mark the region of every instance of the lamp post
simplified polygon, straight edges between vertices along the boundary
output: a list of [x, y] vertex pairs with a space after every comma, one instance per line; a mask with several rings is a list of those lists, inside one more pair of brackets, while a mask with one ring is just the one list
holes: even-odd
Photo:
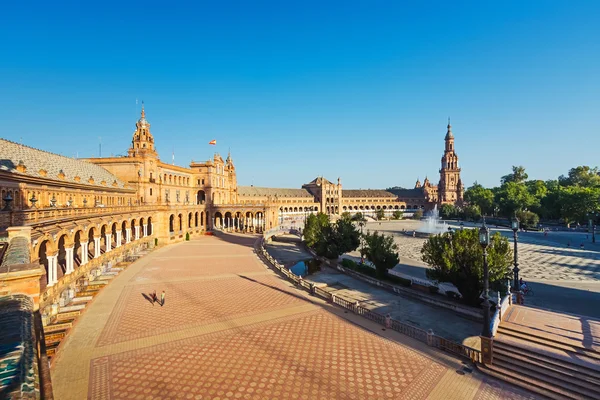
[[513, 289], [514, 287], [517, 291], [519, 287], [519, 271], [518, 264], [519, 266], [518, 259], [518, 235], [517, 233], [519, 229], [519, 219], [516, 217], [514, 217], [511, 222], [511, 227], [513, 231], [514, 247], [514, 266], [513, 270], [514, 276]]
[[600, 213], [594, 212], [592, 212], [588, 214], [589, 220], [589, 230], [591, 230], [592, 234], [592, 243], [594, 243], [596, 242], [595, 233], [595, 228], [596, 228], [595, 224], [596, 220], [600, 214]]
[[489, 228], [485, 224], [485, 219], [481, 228], [480, 226], [479, 233], [479, 241], [481, 246], [483, 250], [483, 263], [484, 271], [483, 269], [484, 291], [483, 295], [484, 299], [483, 303], [484, 311], [484, 325], [482, 331], [482, 336], [486, 338], [491, 338], [490, 319], [489, 287], [489, 272], [487, 258], [487, 247], [489, 246], [490, 242]]

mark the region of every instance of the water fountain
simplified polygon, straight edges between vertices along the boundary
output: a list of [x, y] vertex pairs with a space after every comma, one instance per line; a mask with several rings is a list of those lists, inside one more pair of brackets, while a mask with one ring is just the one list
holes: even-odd
[[416, 235], [421, 237], [444, 233], [448, 231], [448, 226], [445, 222], [441, 221], [439, 215], [439, 211], [436, 204], [433, 209], [426, 216], [419, 227], [416, 231]]

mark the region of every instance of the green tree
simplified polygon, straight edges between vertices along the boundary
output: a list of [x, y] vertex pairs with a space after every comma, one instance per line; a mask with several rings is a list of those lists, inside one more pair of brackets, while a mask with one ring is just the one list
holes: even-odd
[[463, 213], [465, 220], [478, 221], [481, 219], [482, 214], [480, 209], [478, 205], [474, 204], [473, 205], [469, 205], [465, 207], [464, 206]]
[[575, 222], [585, 222], [588, 213], [600, 211], [599, 197], [600, 199], [600, 188], [593, 188], [577, 186], [568, 186], [570, 187], [561, 188], [559, 194], [559, 200], [561, 212], [561, 216], [565, 221], [568, 224]]
[[403, 212], [399, 210], [395, 210], [393, 213], [393, 219], [398, 220], [402, 219], [403, 217]]
[[476, 182], [472, 186], [465, 191], [464, 196], [465, 201], [469, 204], [478, 206], [482, 213], [489, 215], [493, 213], [494, 205], [494, 194], [492, 190], [484, 188], [484, 187]]
[[341, 255], [356, 250], [360, 244], [360, 233], [349, 219], [339, 219], [336, 223], [324, 229], [322, 238], [323, 242], [320, 247], [324, 249], [323, 255], [331, 259], [336, 259]]
[[381, 220], [385, 218], [385, 211], [382, 209], [378, 209], [376, 212], [376, 216], [377, 220]]
[[526, 228], [534, 228], [538, 226], [539, 222], [539, 217], [536, 213], [529, 211], [517, 211], [516, 215], [520, 222], [520, 225]]
[[366, 258], [374, 264], [376, 268], [378, 278], [383, 278], [387, 275], [387, 271], [397, 265], [399, 261], [398, 252], [398, 246], [394, 241], [393, 236], [389, 236], [375, 232], [373, 233], [368, 232], [365, 236], [365, 246], [364, 251]]
[[600, 187], [600, 170], [596, 167], [592, 168], [588, 166], [579, 166], [569, 170], [568, 176], [566, 177], [562, 175], [559, 177], [559, 181], [562, 186], [570, 186], [593, 187]]
[[496, 202], [498, 205], [502, 214], [507, 217], [512, 217], [517, 211], [521, 211], [526, 208], [533, 206], [537, 204], [537, 200], [527, 189], [526, 185], [523, 183], [519, 183], [511, 181], [502, 185], [496, 193]]
[[304, 239], [306, 243], [309, 247], [314, 248], [321, 239], [322, 241], [323, 230], [330, 225], [329, 218], [326, 214], [320, 212], [316, 215], [310, 214], [306, 220], [304, 229], [303, 233]]
[[510, 183], [508, 182], [519, 183], [523, 183], [528, 179], [528, 175], [525, 171], [525, 168], [522, 166], [513, 166], [512, 169], [512, 173], [504, 176], [501, 179], [501, 184]]
[[[428, 278], [440, 282], [450, 282], [456, 286], [466, 303], [475, 306], [479, 305], [479, 300], [483, 287], [483, 251], [480, 245], [478, 235], [478, 229], [466, 229], [432, 236], [424, 243], [421, 252], [423, 261], [431, 266], [426, 272]], [[490, 281], [490, 285], [496, 284], [511, 274], [512, 253], [509, 241], [498, 232], [491, 237], [490, 244], [487, 250]]]
[[445, 219], [448, 219], [457, 218], [458, 214], [458, 210], [457, 207], [451, 204], [443, 204], [440, 208], [440, 216]]
[[351, 221], [353, 218], [351, 213], [349, 212], [343, 212], [340, 217], [342, 218], [340, 219], [345, 219]]
[[413, 219], [418, 220], [420, 220], [423, 216], [423, 212], [422, 210], [418, 210], [413, 213]]
[[547, 180], [545, 184], [547, 191], [546, 195], [540, 200], [540, 206], [538, 212], [541, 218], [548, 220], [557, 220], [561, 217], [561, 213], [560, 194], [561, 188], [557, 180]]

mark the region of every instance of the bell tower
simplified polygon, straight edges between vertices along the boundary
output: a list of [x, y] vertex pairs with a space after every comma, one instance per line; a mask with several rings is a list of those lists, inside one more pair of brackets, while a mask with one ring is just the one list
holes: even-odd
[[451, 128], [450, 119], [448, 119], [447, 132], [445, 138], [445, 150], [441, 160], [440, 178], [438, 192], [438, 200], [439, 204], [454, 204], [462, 202], [463, 194], [463, 190], [464, 190], [460, 176], [461, 169], [459, 168], [458, 157], [455, 151], [454, 142], [454, 137]]
[[143, 102], [142, 101], [141, 117], [136, 123], [136, 129], [133, 135], [132, 144], [128, 152], [129, 157], [133, 157], [147, 155], [157, 156], [154, 145], [154, 139], [150, 131], [150, 124], [145, 117], [145, 111]]

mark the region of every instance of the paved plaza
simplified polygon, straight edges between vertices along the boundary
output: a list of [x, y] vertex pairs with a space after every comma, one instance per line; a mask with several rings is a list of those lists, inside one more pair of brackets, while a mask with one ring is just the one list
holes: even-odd
[[[224, 235], [217, 237], [206, 237], [161, 248], [133, 264], [122, 273], [95, 298], [60, 348], [52, 366], [52, 375], [55, 398], [62, 399], [389, 399], [533, 399], [534, 395], [483, 375], [463, 362], [393, 331], [383, 331], [381, 326], [325, 303], [291, 286], [264, 266], [252, 251], [255, 237]], [[148, 300], [145, 295], [166, 290], [166, 301], [163, 307]]]
[[[576, 232], [552, 232], [546, 236], [540, 232], [519, 232], [519, 272], [522, 278], [533, 285], [534, 296], [526, 298], [526, 304], [567, 312], [587, 315], [600, 318], [600, 310], [597, 306], [600, 302], [600, 243], [592, 244], [590, 235]], [[400, 263], [395, 270], [424, 280], [427, 265], [422, 262], [420, 251], [425, 239], [404, 235], [403, 231], [411, 232], [419, 227], [419, 221], [398, 221], [368, 222], [365, 229], [393, 234], [399, 247]], [[492, 226], [492, 233], [498, 231], [512, 240], [513, 233], [507, 229], [496, 229]], [[450, 224], [454, 229], [459, 229], [458, 224]], [[358, 251], [350, 254], [359, 258]], [[466, 228], [480, 225], [467, 224]], [[579, 248], [583, 242], [584, 248]]]

